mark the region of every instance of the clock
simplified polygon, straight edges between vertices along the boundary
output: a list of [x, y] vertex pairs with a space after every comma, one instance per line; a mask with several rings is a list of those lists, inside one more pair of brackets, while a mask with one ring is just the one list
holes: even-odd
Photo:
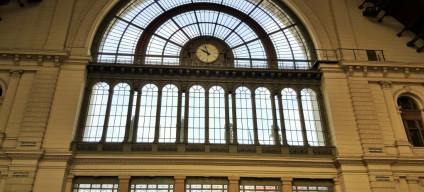
[[198, 60], [204, 63], [212, 63], [216, 61], [219, 57], [219, 53], [218, 48], [214, 45], [210, 43], [204, 43], [206, 44], [202, 44], [197, 48], [196, 52], [196, 56]]

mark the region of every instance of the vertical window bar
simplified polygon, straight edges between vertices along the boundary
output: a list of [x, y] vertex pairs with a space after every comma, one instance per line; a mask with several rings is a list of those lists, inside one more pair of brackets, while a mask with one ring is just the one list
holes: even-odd
[[237, 126], [237, 113], [234, 107], [235, 105], [236, 107], [236, 99], [233, 93], [232, 91], [229, 95], [229, 99], [231, 104], [230, 107], [230, 116], [231, 114], [230, 122], [231, 120], [230, 128], [230, 132], [232, 135], [232, 137], [230, 137], [232, 140], [231, 144], [232, 143], [238, 144], [239, 142], [238, 143]]
[[278, 101], [276, 96], [273, 92], [270, 96], [272, 108], [272, 115], [273, 119], [272, 123], [272, 139], [277, 146], [280, 146], [281, 144], [281, 130], [279, 125], [280, 117], [278, 112], [279, 110], [278, 104]]
[[182, 129], [181, 130], [182, 118], [183, 116], [181, 111], [183, 107], [182, 106], [182, 94], [183, 94], [181, 90], [179, 90], [178, 93], [178, 106], [177, 123], [177, 128], [176, 133], [177, 143], [182, 143], [183, 141], [183, 139], [181, 135]]
[[131, 138], [130, 142], [136, 142], [137, 134], [138, 130], [137, 128], [139, 116], [141, 95], [139, 90], [135, 90], [134, 92], [133, 107], [131, 119], [131, 123], [130, 132], [131, 130], [130, 137]]
[[187, 138], [185, 136], [186, 129], [185, 118], [185, 112], [186, 106], [185, 108], [186, 102], [186, 95], [185, 91], [182, 91], [181, 102], [182, 103], [181, 106], [180, 110], [181, 116], [181, 120], [180, 125], [181, 123], [180, 134], [180, 142], [183, 143], [185, 142], [185, 139], [183, 138]]
[[141, 93], [141, 97], [139, 117], [138, 125], [137, 138], [137, 142], [153, 142], [154, 140], [155, 134], [156, 120], [156, 116], [158, 96], [158, 89], [156, 85], [152, 84], [147, 84], [142, 88]]
[[189, 101], [188, 106], [189, 104], [188, 126], [188, 143], [204, 143], [205, 141], [205, 91], [203, 87], [199, 85], [195, 85], [189, 89]]
[[90, 99], [85, 128], [84, 130], [83, 141], [90, 142], [97, 142], [101, 140], [103, 131], [106, 114], [107, 105], [109, 98], [109, 85], [104, 82], [99, 82], [93, 86], [91, 94]]
[[309, 145], [314, 146], [325, 146], [325, 145], [322, 126], [319, 108], [316, 94], [312, 89], [306, 88], [301, 90], [301, 94], [304, 119], [306, 132]]
[[260, 87], [255, 90], [256, 112], [257, 125], [259, 144], [270, 145], [274, 145], [275, 143], [275, 137], [279, 137], [274, 133], [274, 120], [273, 115], [271, 95], [268, 89], [264, 87]]
[[303, 144], [305, 146], [310, 146], [308, 140], [306, 128], [305, 121], [304, 113], [303, 112], [303, 108], [302, 97], [301, 93], [297, 93], [297, 98], [298, 108], [300, 112], [299, 113], [300, 117], [300, 121], [302, 130]]
[[130, 86], [125, 83], [118, 83], [114, 88], [112, 99], [112, 102], [110, 106], [109, 120], [108, 123], [107, 133], [105, 141], [108, 142], [122, 142], [124, 138], [125, 134], [127, 120], [129, 104], [130, 94]]
[[210, 137], [209, 120], [209, 106], [210, 108], [209, 103], [210, 105], [209, 100], [209, 90], [206, 90], [205, 95], [205, 119], [204, 117], [205, 121], [205, 144], [210, 144]]
[[[124, 138], [124, 142], [128, 142], [131, 140], [131, 136], [134, 124], [133, 123], [134, 120], [133, 119], [135, 111], [136, 98], [134, 101], [134, 94], [135, 94], [137, 94], [135, 90], [133, 89], [130, 90], [129, 104], [127, 116], [126, 128]], [[137, 96], [135, 95], [135, 99]]]
[[281, 137], [280, 137], [282, 141], [281, 142], [284, 146], [288, 146], [287, 137], [287, 132], [285, 126], [285, 118], [284, 116], [281, 92], [277, 95], [276, 96], [276, 101], [278, 102], [276, 106], [278, 106], [277, 112], [278, 116], [278, 122], [281, 126], [281, 128], [279, 130], [281, 134]]
[[159, 142], [164, 143], [172, 143], [176, 141], [176, 125], [177, 121], [178, 103], [178, 88], [174, 85], [170, 84], [165, 86], [162, 90], [162, 99], [161, 110], [159, 130]]
[[236, 113], [237, 130], [238, 142], [240, 144], [251, 144], [251, 145], [255, 144], [255, 136], [254, 132], [252, 108], [251, 94], [250, 90], [246, 87], [240, 87], [236, 89], [235, 105]]
[[283, 115], [284, 123], [286, 130], [287, 141], [289, 145], [296, 145], [300, 146], [304, 144], [304, 142], [302, 134], [302, 126], [300, 121], [301, 121], [299, 113], [299, 108], [296, 91], [290, 88], [285, 88], [281, 91]]
[[209, 142], [211, 143], [218, 144], [222, 144], [226, 143], [226, 133], [225, 128], [227, 116], [226, 115], [227, 112], [225, 108], [225, 92], [222, 88], [222, 87], [217, 86], [213, 86], [213, 87], [209, 89], [209, 125]]

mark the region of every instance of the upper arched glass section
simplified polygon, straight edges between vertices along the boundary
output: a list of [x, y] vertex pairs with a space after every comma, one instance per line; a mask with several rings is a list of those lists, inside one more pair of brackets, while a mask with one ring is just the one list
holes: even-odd
[[315, 57], [309, 36], [304, 31], [302, 25], [281, 2], [269, 0], [143, 0], [126, 0], [120, 2], [110, 13], [102, 25], [95, 39], [95, 43], [92, 48], [93, 60], [98, 63], [113, 63], [155, 65], [181, 65], [181, 50], [187, 43], [196, 38], [207, 36], [215, 38], [224, 42], [232, 52], [234, 67], [239, 68], [307, 69], [311, 67], [311, 62]]

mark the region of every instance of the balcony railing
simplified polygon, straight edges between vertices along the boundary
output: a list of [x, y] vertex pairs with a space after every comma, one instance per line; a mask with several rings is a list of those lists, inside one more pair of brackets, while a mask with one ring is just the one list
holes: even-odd
[[385, 61], [385, 57], [383, 51], [384, 50], [377, 50], [357, 49], [353, 49], [340, 48], [336, 49], [316, 49], [317, 54], [319, 60], [332, 61]]

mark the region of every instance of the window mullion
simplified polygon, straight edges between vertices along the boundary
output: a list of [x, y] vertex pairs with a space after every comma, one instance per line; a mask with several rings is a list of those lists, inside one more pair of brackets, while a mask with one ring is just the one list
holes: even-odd
[[288, 146], [286, 130], [284, 121], [284, 117], [282, 101], [281, 92], [280, 92], [276, 95], [278, 99], [278, 101], [280, 117], [281, 133], [282, 131], [283, 146]]
[[276, 97], [275, 93], [271, 93], [271, 102], [273, 121], [273, 125], [272, 129], [274, 137], [274, 144], [278, 146], [281, 146], [279, 134], [278, 129], [277, 115], [276, 110], [275, 95]]
[[234, 140], [233, 144], [238, 144], [238, 140], [237, 127], [237, 121], [236, 106], [237, 108], [236, 103], [236, 94], [233, 94], [235, 92], [233, 92], [229, 94], [232, 94], [232, 113], [233, 119], [232, 118], [233, 124], [233, 142]]
[[109, 92], [107, 106], [103, 128], [102, 139], [101, 137], [100, 143], [104, 143], [106, 139], [109, 121], [111, 106], [113, 94], [113, 87], [111, 86], [110, 85]]
[[254, 143], [255, 145], [259, 145], [258, 132], [257, 120], [256, 109], [256, 102], [255, 95], [256, 95], [254, 91], [252, 91], [251, 94], [252, 111], [253, 122], [254, 134]]
[[182, 114], [180, 113], [183, 113], [182, 108], [182, 94], [183, 94], [181, 89], [179, 89], [178, 94], [178, 109], [177, 116], [176, 139], [176, 143], [181, 143], [184, 141], [181, 141], [181, 124]]
[[205, 144], [210, 144], [209, 137], [209, 89], [206, 89], [205, 92], [205, 122]]
[[135, 92], [132, 88], [130, 91], [130, 95], [128, 104], [128, 108], [127, 119], [125, 129], [124, 139], [123, 141], [124, 143], [129, 142], [129, 134], [131, 130], [131, 119], [133, 106], [134, 92]]
[[307, 135], [305, 122], [304, 117], [303, 109], [302, 98], [301, 93], [297, 93], [297, 100], [299, 109], [299, 113], [301, 126], [303, 140], [304, 146], [308, 147], [309, 146]]
[[[131, 142], [135, 143], [136, 141], [137, 143], [138, 126], [139, 117], [141, 102], [141, 91], [136, 91], [138, 92], [136, 100], [136, 107], [134, 120], [133, 124], [132, 137]], [[135, 90], [134, 93], [136, 92]]]
[[189, 106], [190, 108], [189, 102], [190, 92], [188, 91], [186, 91], [185, 96], [185, 108], [183, 109], [184, 111], [184, 118], [185, 116], [184, 123], [184, 143], [187, 144], [188, 142], [188, 127], [189, 111]]
[[225, 126], [225, 136], [226, 144], [230, 144], [230, 135], [231, 137], [230, 128], [230, 124], [229, 113], [230, 115], [229, 106], [229, 94], [231, 93], [226, 92], [224, 96], [225, 100], [225, 123], [226, 121]]
[[161, 114], [161, 110], [162, 104], [161, 106], [162, 98], [162, 90], [163, 88], [159, 89], [158, 90], [158, 99], [157, 106], [156, 117], [155, 130], [155, 134], [153, 143], [158, 143], [159, 139], [160, 122]]

